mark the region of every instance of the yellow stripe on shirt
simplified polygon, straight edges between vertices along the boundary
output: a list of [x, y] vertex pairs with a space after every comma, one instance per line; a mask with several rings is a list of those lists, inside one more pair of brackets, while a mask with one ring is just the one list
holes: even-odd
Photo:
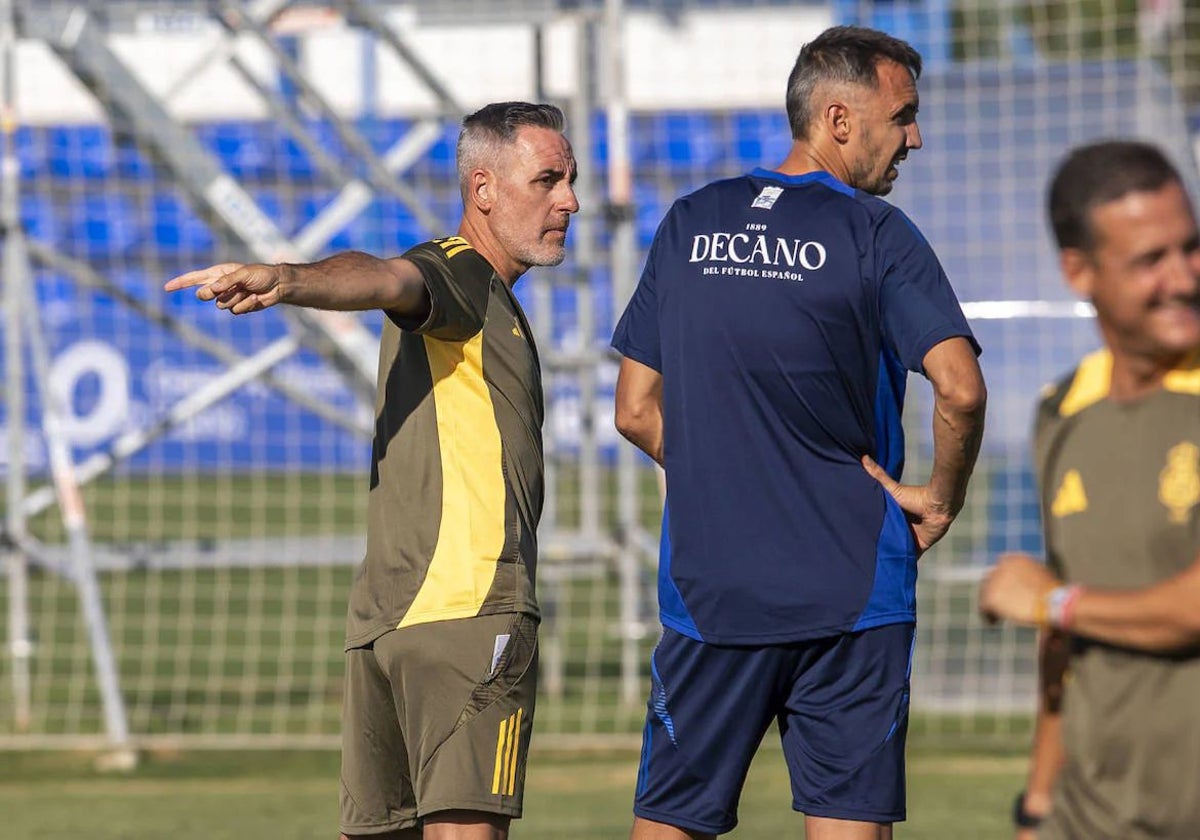
[[1081, 362], [1068, 391], [1060, 405], [1059, 412], [1062, 417], [1069, 417], [1106, 398], [1110, 391], [1113, 360], [1110, 351], [1102, 349], [1086, 356]]
[[442, 482], [441, 516], [436, 546], [421, 587], [398, 628], [432, 621], [476, 616], [491, 587], [505, 542], [505, 486], [502, 463], [502, 446], [489, 387], [483, 376], [483, 330], [466, 342], [451, 342], [425, 337], [424, 343], [432, 378]]

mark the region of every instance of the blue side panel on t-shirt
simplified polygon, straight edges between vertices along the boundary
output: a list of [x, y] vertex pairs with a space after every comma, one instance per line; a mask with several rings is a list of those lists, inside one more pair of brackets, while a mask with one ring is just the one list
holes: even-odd
[[921, 372], [925, 353], [946, 338], [961, 336], [975, 342], [948, 281], [929, 245], [902, 212], [885, 202], [848, 187], [825, 172], [788, 176], [759, 169], [743, 177], [717, 182], [677, 201], [659, 226], [641, 280], [615, 331], [614, 348], [663, 375], [664, 453], [670, 515], [664, 517], [659, 587], [662, 623], [694, 639], [727, 644], [793, 641], [915, 619], [916, 552], [911, 532], [896, 502], [860, 466], [867, 453], [898, 479], [905, 449], [900, 420], [907, 371]]

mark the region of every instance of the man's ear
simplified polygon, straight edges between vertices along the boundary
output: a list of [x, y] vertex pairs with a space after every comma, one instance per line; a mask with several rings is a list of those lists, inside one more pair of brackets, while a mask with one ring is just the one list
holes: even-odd
[[1076, 295], [1085, 300], [1090, 300], [1093, 294], [1096, 270], [1092, 257], [1084, 250], [1077, 248], [1063, 248], [1059, 256], [1060, 268], [1064, 278]]
[[851, 133], [851, 115], [849, 107], [843, 102], [835, 100], [828, 102], [823, 111], [823, 116], [831, 136], [839, 143], [843, 144], [849, 141]]
[[485, 169], [475, 169], [469, 175], [469, 189], [468, 194], [475, 207], [485, 213], [489, 211], [495, 199], [495, 180], [494, 173]]

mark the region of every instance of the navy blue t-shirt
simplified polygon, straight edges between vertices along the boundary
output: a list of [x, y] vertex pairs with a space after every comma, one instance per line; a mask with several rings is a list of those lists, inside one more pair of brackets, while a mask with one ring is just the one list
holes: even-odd
[[641, 280], [614, 333], [614, 348], [663, 375], [664, 444], [667, 496], [659, 574], [660, 613], [663, 624], [694, 639], [725, 644], [784, 642], [915, 620], [916, 546], [902, 510], [859, 463], [866, 453], [899, 480], [904, 454], [901, 416], [907, 371], [923, 372], [923, 356], [940, 341], [959, 336], [975, 341], [933, 249], [901, 211], [822, 172], [791, 177], [758, 168], [748, 175], [708, 185], [673, 204], [655, 236]]

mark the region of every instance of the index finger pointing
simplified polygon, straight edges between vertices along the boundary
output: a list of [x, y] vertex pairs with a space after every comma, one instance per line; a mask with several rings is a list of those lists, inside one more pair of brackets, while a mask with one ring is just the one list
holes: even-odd
[[241, 264], [233, 263], [224, 263], [196, 270], [177, 276], [164, 284], [163, 289], [168, 292], [199, 286], [208, 285], [241, 267]]

